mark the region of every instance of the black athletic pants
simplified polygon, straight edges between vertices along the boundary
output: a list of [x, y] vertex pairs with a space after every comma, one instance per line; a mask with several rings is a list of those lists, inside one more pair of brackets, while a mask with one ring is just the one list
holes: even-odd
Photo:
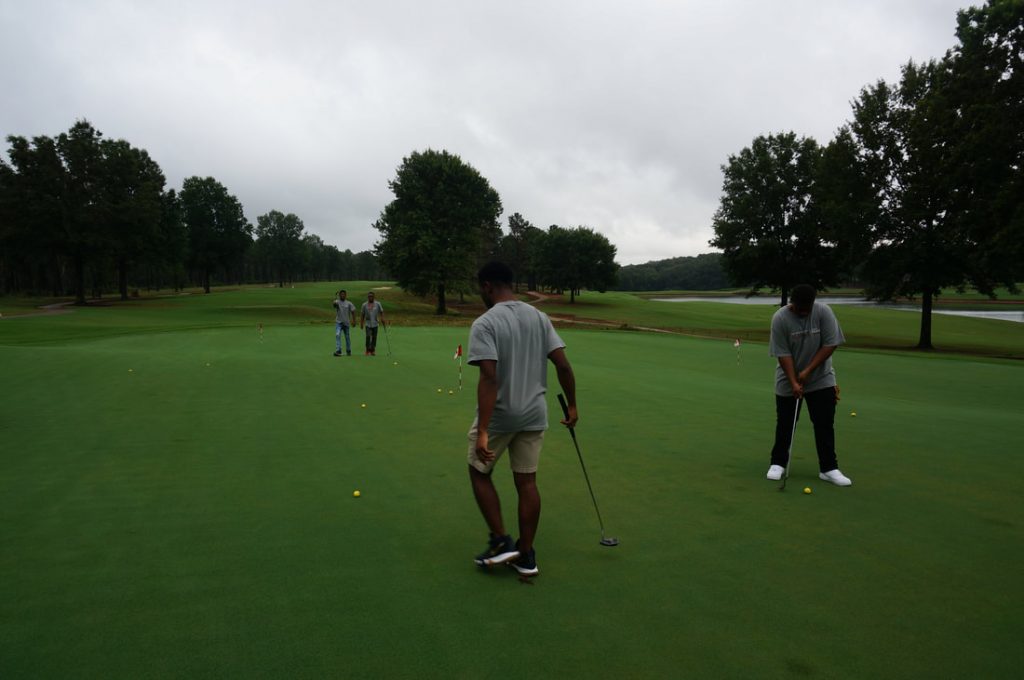
[[373, 327], [365, 326], [365, 346], [367, 352], [375, 352], [376, 346], [378, 327]]
[[[839, 468], [835, 448], [834, 421], [836, 404], [835, 397], [835, 388], [829, 387], [824, 389], [804, 394], [804, 400], [813, 425], [820, 472], [826, 472]], [[791, 396], [787, 397], [776, 395], [776, 403], [777, 419], [774, 446], [771, 453], [771, 464], [786, 467], [793, 426], [794, 411], [797, 403], [796, 398]]]

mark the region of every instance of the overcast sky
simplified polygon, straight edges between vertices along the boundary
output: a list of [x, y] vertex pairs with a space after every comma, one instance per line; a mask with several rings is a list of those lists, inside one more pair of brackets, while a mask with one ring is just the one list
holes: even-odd
[[862, 87], [879, 79], [897, 80], [902, 63], [940, 57], [955, 41], [955, 11], [970, 0], [686, 0], [408, 1], [136, 2], [0, 0], [0, 135], [57, 135], [84, 117], [108, 137], [123, 138], [152, 154], [176, 189], [188, 175], [213, 176], [241, 200], [250, 221], [272, 209], [298, 214], [308, 231], [343, 249], [368, 250], [378, 237], [371, 225], [392, 196], [387, 186], [402, 158], [417, 149], [448, 149], [479, 170], [502, 196], [504, 215], [519, 212], [537, 227], [590, 225], [616, 244], [621, 264], [709, 252], [710, 222], [720, 197], [722, 164], [758, 135], [791, 130], [826, 143], [850, 114], [850, 103]]

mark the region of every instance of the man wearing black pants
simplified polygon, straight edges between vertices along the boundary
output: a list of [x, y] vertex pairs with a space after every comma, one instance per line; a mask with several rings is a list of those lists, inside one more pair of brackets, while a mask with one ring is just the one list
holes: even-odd
[[372, 291], [368, 293], [367, 300], [361, 305], [360, 316], [360, 327], [365, 327], [365, 356], [375, 356], [378, 328], [378, 324], [385, 324], [383, 309], [381, 303], [375, 300], [375, 295]]
[[777, 417], [775, 437], [767, 479], [779, 480], [785, 472], [791, 441], [795, 411], [804, 401], [813, 424], [819, 465], [819, 478], [838, 486], [850, 486], [853, 482], [839, 470], [835, 448], [834, 426], [835, 406], [839, 399], [839, 391], [831, 361], [832, 354], [845, 339], [836, 317], [828, 306], [815, 302], [816, 292], [811, 285], [801, 284], [793, 288], [790, 304], [778, 310], [772, 318], [770, 348], [771, 356], [778, 358], [775, 388]]

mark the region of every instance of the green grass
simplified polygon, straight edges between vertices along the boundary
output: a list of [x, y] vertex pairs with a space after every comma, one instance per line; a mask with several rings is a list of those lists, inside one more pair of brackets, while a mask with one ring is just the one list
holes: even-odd
[[[578, 321], [595, 321], [619, 326], [648, 327], [701, 336], [767, 341], [771, 317], [777, 309], [771, 305], [744, 305], [710, 302], [669, 302], [640, 299], [628, 293], [584, 294], [572, 305], [562, 298], [543, 302], [539, 308], [552, 315]], [[996, 320], [980, 319], [933, 314], [933, 343], [940, 353], [954, 353], [1017, 359], [1024, 358], [1024, 324]], [[919, 314], [896, 310], [856, 306], [834, 305], [834, 309], [851, 348], [909, 350], [917, 344], [920, 324]]]
[[[764, 478], [773, 424], [772, 364], [762, 343], [744, 343], [740, 363], [730, 341], [648, 333], [563, 329], [581, 389], [579, 439], [609, 532], [622, 540], [618, 549], [600, 548], [596, 520], [569, 436], [553, 427], [546, 440], [539, 479], [544, 501], [535, 585], [522, 585], [510, 572], [482, 573], [470, 564], [486, 537], [465, 474], [465, 433], [473, 416], [475, 369], [466, 368], [467, 389], [456, 395], [455, 345], [465, 343], [471, 308], [437, 326], [412, 327], [423, 302], [382, 290], [385, 307], [406, 319], [391, 335], [398, 365], [386, 356], [334, 359], [328, 285], [289, 289], [251, 289], [0, 321], [0, 365], [5, 397], [0, 415], [0, 668], [4, 677], [478, 677], [495, 674], [540, 677], [1014, 677], [1024, 661], [1020, 645], [1024, 511], [1020, 503], [1024, 365], [948, 355], [941, 365], [918, 354], [839, 350], [835, 360], [845, 395], [836, 421], [840, 461], [855, 487], [841, 490], [818, 482], [809, 422], [799, 427], [789, 491], [780, 494]], [[723, 307], [652, 303], [640, 313], [721, 331], [757, 325]], [[848, 336], [891, 336], [895, 317], [841, 316]], [[506, 463], [496, 475], [510, 524], [515, 500]], [[970, 319], [981, 336], [990, 325]], [[254, 325], [267, 325], [261, 344]]]

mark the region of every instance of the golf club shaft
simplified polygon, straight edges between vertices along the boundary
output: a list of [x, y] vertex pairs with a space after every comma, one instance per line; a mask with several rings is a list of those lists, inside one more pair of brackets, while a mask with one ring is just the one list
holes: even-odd
[[[604, 531], [603, 521], [583, 459], [573, 427], [570, 426], [568, 429], [576, 450], [591, 498], [598, 518], [601, 531], [602, 539], [604, 538], [605, 530]], [[562, 394], [558, 394], [557, 397], [565, 417], [567, 420], [569, 417], [568, 406]]]
[[792, 455], [792, 450], [795, 438], [795, 434], [798, 417], [801, 404], [801, 398], [797, 397], [794, 412], [793, 422], [789, 447], [787, 455], [787, 459], [780, 490], [784, 489], [787, 481]]

